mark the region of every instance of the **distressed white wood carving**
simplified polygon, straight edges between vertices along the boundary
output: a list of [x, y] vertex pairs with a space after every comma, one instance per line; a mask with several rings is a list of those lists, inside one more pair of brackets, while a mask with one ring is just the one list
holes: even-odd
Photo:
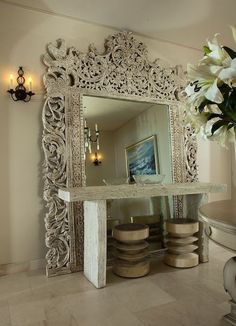
[[[83, 207], [81, 202], [67, 205], [57, 197], [57, 191], [59, 187], [79, 187], [85, 184], [85, 170], [83, 158], [83, 120], [82, 99], [84, 94], [118, 98], [140, 101], [165, 104], [169, 105], [173, 176], [174, 182], [196, 181], [197, 177], [196, 160], [196, 141], [192, 138], [190, 147], [188, 140], [188, 132], [184, 128], [180, 97], [185, 81], [179, 67], [170, 68], [159, 60], [152, 62], [148, 59], [146, 45], [135, 39], [131, 32], [121, 32], [107, 38], [104, 53], [99, 53], [92, 44], [85, 54], [73, 47], [67, 47], [65, 40], [58, 40], [54, 43], [49, 44], [43, 60], [47, 68], [44, 80], [46, 91], [46, 100], [43, 112], [43, 147], [45, 156], [44, 171], [45, 186], [44, 191], [44, 198], [47, 204], [47, 214], [45, 219], [46, 229], [46, 244], [48, 248], [47, 258], [47, 268], [48, 276], [83, 269], [83, 228]], [[175, 200], [175, 208], [176, 217], [181, 217], [183, 207], [181, 198]]]

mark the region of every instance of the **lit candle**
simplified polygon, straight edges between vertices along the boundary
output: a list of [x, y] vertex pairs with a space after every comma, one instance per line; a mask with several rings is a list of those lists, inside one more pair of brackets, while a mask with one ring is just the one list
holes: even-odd
[[98, 126], [99, 125], [95, 124], [95, 131], [98, 131]]
[[87, 125], [87, 122], [85, 118], [84, 122], [84, 126], [86, 129]]
[[10, 89], [13, 89], [13, 76], [14, 75], [10, 74]]
[[32, 77], [30, 76], [28, 80], [29, 84], [29, 91], [32, 91]]

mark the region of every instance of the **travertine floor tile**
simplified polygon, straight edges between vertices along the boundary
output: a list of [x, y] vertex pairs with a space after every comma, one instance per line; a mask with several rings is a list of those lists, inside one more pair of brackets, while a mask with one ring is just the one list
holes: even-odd
[[18, 292], [21, 292], [29, 289], [30, 285], [29, 280], [26, 274], [27, 273], [21, 273], [17, 274], [13, 274], [5, 276], [0, 277], [0, 300], [3, 299], [7, 299]]
[[124, 309], [119, 309], [110, 316], [104, 319], [99, 325], [100, 326], [140, 326], [144, 326], [144, 325], [134, 314], [130, 313], [127, 309], [123, 308]]
[[[60, 297], [58, 296], [56, 297], [51, 299], [48, 304], [46, 308], [45, 306], [46, 325], [53, 325], [57, 323], [59, 326], [62, 325], [71, 325], [72, 323], [76, 324], [76, 320], [75, 319], [71, 313], [68, 302], [67, 297], [68, 296], [62, 297], [64, 296]], [[77, 305], [77, 309], [79, 308]]]
[[180, 304], [176, 302], [175, 302], [164, 305], [155, 307], [139, 312], [136, 313], [136, 316], [142, 321], [145, 326], [155, 326], [159, 325], [168, 326], [198, 326], [198, 324], [194, 322], [193, 318], [191, 318], [191, 314], [187, 314]]
[[18, 325], [20, 326], [44, 326], [45, 325], [44, 322], [33, 322], [35, 323], [24, 324], [26, 323], [20, 324]]
[[193, 297], [192, 300], [181, 300], [161, 306], [160, 308], [159, 306], [140, 312], [136, 313], [136, 315], [145, 325], [149, 326], [153, 326], [158, 324], [168, 326], [174, 326], [178, 325], [185, 326], [205, 326], [224, 325], [224, 321], [222, 321], [222, 317], [225, 312], [220, 306], [213, 304], [208, 303], [202, 296], [203, 301], [199, 304], [199, 300]]
[[11, 325], [14, 326], [18, 326], [31, 324], [44, 321], [46, 318], [44, 310], [48, 303], [45, 301], [37, 301], [35, 302], [31, 302], [15, 304], [16, 305], [10, 305], [10, 311]]
[[67, 321], [64, 320], [60, 321], [52, 321], [54, 320], [48, 321], [44, 321], [43, 326], [82, 326], [82, 324], [77, 322], [73, 316], [71, 316], [71, 318]]
[[229, 326], [221, 317], [230, 312], [229, 297], [223, 290], [223, 270], [224, 264], [233, 254], [215, 245], [210, 246], [210, 263], [203, 264], [191, 269], [175, 269], [164, 264], [160, 258], [152, 262], [152, 270], [148, 276], [138, 279], [126, 279], [118, 277], [109, 270], [107, 274], [108, 283], [106, 288], [97, 290], [85, 279], [82, 273], [71, 274], [47, 279], [43, 271], [36, 271], [29, 273], [22, 273], [0, 277], [0, 326], [121, 326], [215, 326]]
[[110, 287], [108, 291], [112, 293], [116, 297], [118, 301], [122, 304], [128, 309], [133, 312], [135, 312], [149, 308], [154, 306], [161, 305], [166, 303], [175, 301], [175, 298], [171, 296], [171, 295], [164, 291], [158, 286], [150, 282], [148, 278], [141, 278], [129, 283], [117, 284], [112, 287]]
[[10, 323], [10, 316], [9, 305], [6, 303], [4, 303], [4, 304], [0, 302], [0, 326], [8, 326], [12, 325]]
[[107, 293], [106, 289], [99, 289], [101, 290], [96, 290], [83, 293], [83, 295], [78, 294], [76, 295], [71, 295], [66, 297], [66, 302], [64, 305], [75, 318], [79, 322], [83, 325], [91, 325], [96, 322], [96, 325], [103, 322], [103, 321], [117, 313], [118, 311], [124, 308], [120, 305], [119, 301], [111, 294]]

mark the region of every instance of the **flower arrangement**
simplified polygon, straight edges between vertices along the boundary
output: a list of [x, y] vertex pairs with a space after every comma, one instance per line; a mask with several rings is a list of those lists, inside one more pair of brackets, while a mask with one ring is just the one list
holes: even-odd
[[[208, 139], [218, 141], [221, 145], [225, 146], [228, 141], [234, 141], [236, 132], [236, 52], [230, 48], [219, 44], [217, 38], [218, 34], [216, 34], [211, 42], [209, 40], [207, 45], [203, 47], [204, 55], [197, 65], [188, 64], [187, 69], [187, 74], [189, 83], [185, 90], [187, 97], [186, 119], [194, 127], [196, 132], [201, 132]], [[236, 26], [232, 27], [233, 37], [236, 43]]]

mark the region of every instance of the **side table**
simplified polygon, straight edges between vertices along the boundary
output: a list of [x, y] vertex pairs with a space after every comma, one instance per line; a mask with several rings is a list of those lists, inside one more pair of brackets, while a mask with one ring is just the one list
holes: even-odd
[[[199, 218], [206, 226], [205, 231], [208, 237], [215, 242], [223, 247], [228, 249], [236, 253], [236, 202], [229, 200], [221, 200], [223, 201], [212, 202], [207, 204], [200, 207], [198, 212], [199, 214]], [[231, 297], [231, 313], [224, 316], [227, 321], [236, 326], [236, 257], [232, 257], [226, 262], [223, 273], [224, 279], [224, 287], [226, 291]]]

